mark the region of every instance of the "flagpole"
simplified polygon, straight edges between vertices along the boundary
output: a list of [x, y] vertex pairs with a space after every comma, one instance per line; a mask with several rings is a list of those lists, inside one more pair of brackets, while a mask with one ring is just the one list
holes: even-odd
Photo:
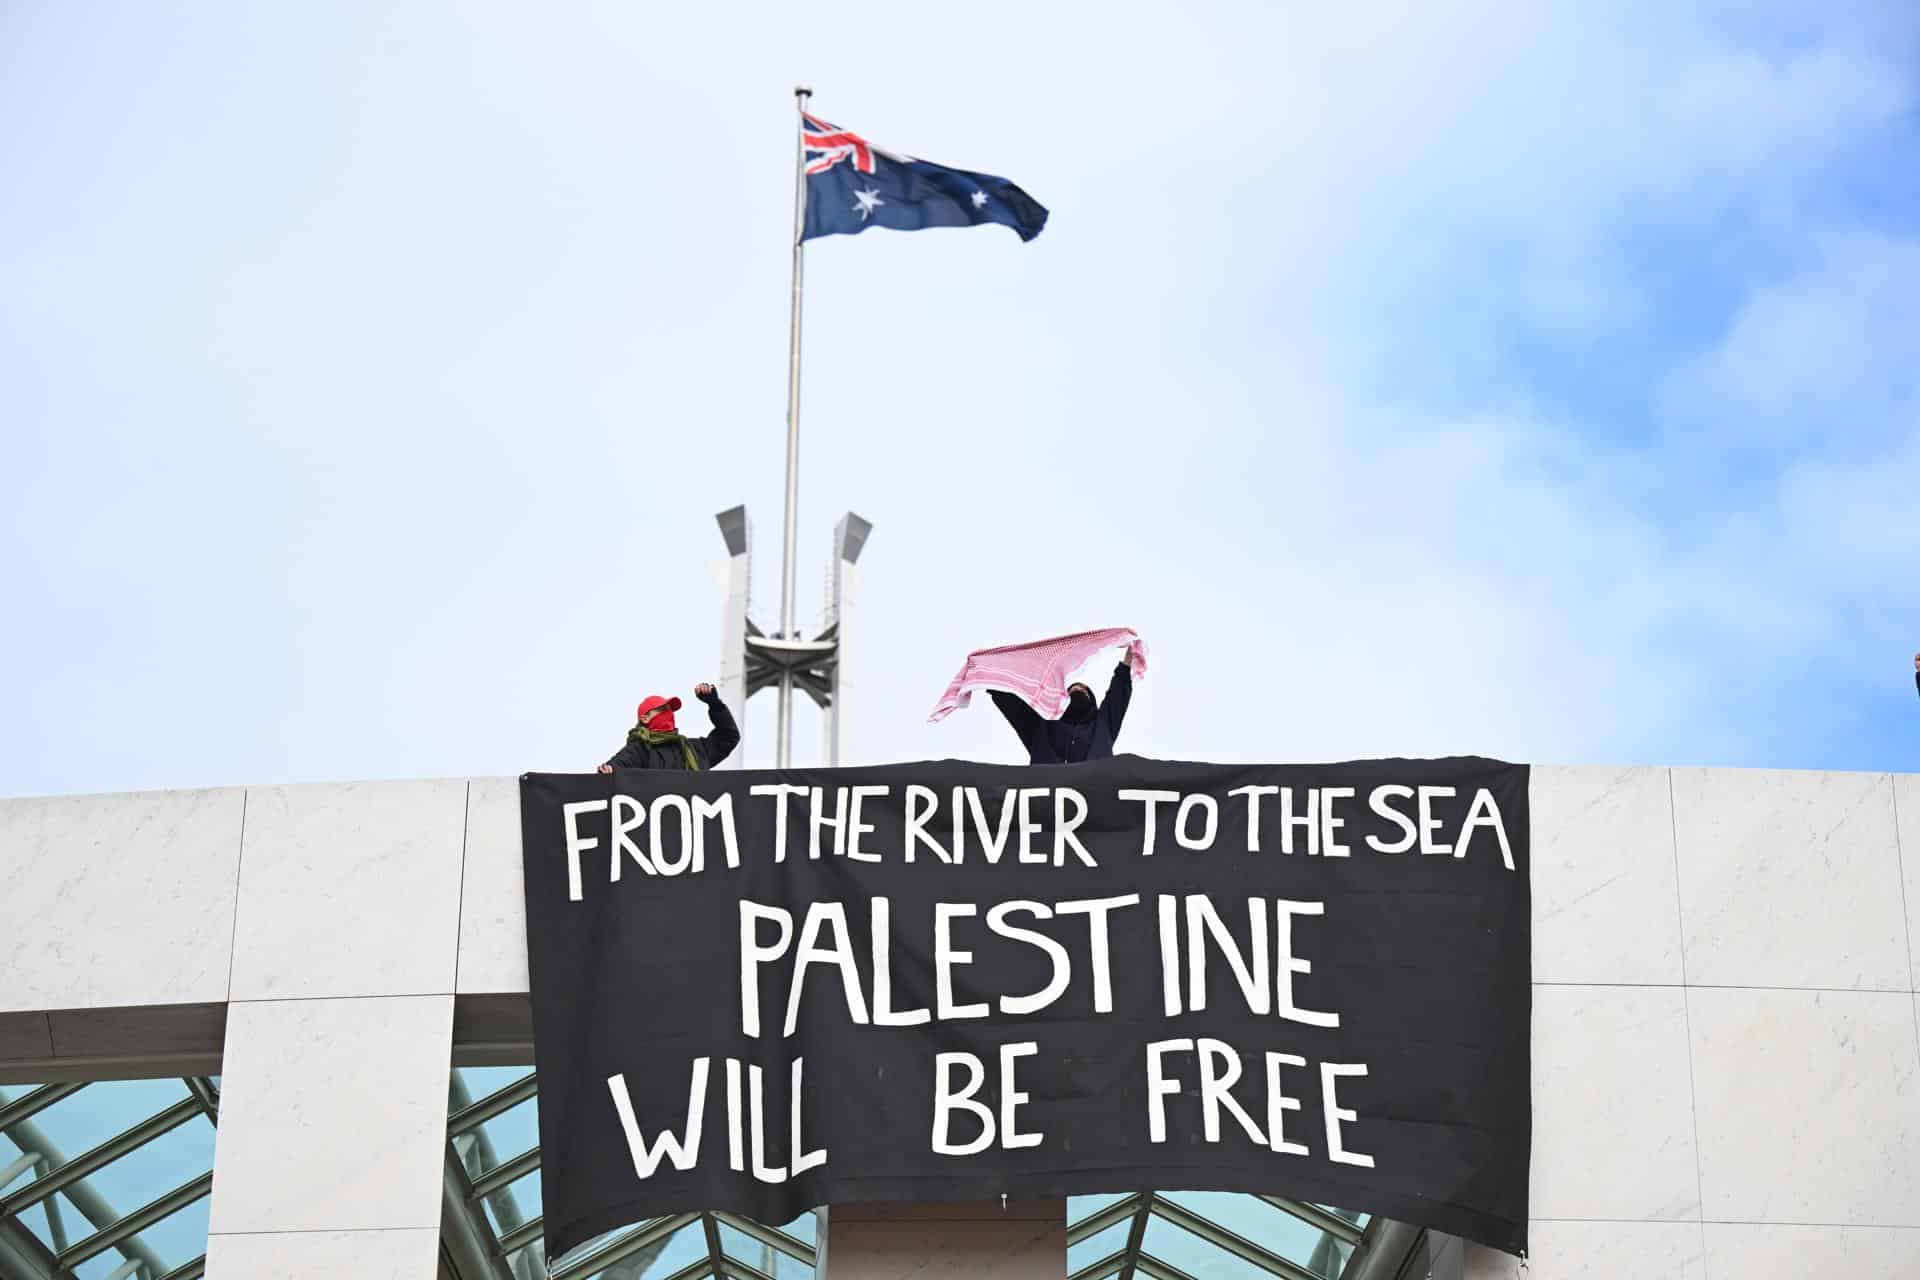
[[[797, 119], [795, 183], [786, 454], [784, 527], [781, 592], [781, 637], [786, 640], [794, 640], [794, 588], [798, 474], [799, 413], [803, 278], [803, 240], [806, 192], [804, 115], [811, 88], [800, 84], [794, 90]], [[790, 767], [793, 681], [791, 669], [783, 669], [779, 683], [776, 752], [776, 768]]]

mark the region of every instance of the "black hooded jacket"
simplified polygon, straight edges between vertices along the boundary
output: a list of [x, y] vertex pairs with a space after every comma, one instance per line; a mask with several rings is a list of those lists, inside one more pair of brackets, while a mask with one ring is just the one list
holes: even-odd
[[991, 698], [1018, 735], [1029, 754], [1031, 764], [1075, 763], [1110, 758], [1130, 701], [1132, 686], [1131, 669], [1124, 660], [1116, 667], [1106, 695], [1091, 716], [1077, 722], [1067, 717], [1051, 720], [1044, 719], [1023, 700], [1004, 691], [990, 691]]
[[[700, 699], [706, 706], [714, 729], [704, 738], [686, 737], [685, 745], [691, 749], [702, 771], [711, 769], [726, 759], [740, 742], [738, 726], [728, 709], [715, 692]], [[686, 770], [687, 764], [679, 742], [651, 744], [632, 738], [606, 762], [616, 769], [663, 769]]]

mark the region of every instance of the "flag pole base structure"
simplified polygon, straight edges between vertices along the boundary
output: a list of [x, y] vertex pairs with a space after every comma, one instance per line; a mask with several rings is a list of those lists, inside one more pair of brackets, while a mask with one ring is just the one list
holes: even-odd
[[[763, 689], [778, 692], [784, 685], [809, 697], [823, 712], [823, 763], [830, 766], [852, 762], [850, 709], [852, 701], [849, 655], [851, 624], [857, 597], [857, 562], [873, 526], [855, 513], [847, 512], [835, 525], [823, 624], [813, 638], [804, 638], [796, 630], [765, 632], [750, 619], [751, 522], [743, 505], [715, 515], [729, 555], [727, 589], [723, 612], [719, 692], [729, 706], [740, 708], [743, 733], [746, 727], [745, 702]], [[744, 752], [736, 751], [731, 760], [742, 761]]]

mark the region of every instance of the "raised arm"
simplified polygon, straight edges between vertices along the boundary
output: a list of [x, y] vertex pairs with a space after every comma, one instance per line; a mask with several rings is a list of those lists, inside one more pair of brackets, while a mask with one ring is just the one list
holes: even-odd
[[740, 740], [740, 734], [736, 721], [712, 685], [702, 685], [696, 688], [696, 696], [705, 704], [713, 727], [711, 732], [702, 741], [708, 755], [708, 767], [717, 766], [733, 752]]
[[1044, 722], [1040, 715], [1023, 700], [1013, 694], [998, 690], [988, 690], [989, 694], [994, 703], [1024, 745], [1031, 749], [1035, 735], [1041, 732]]
[[1130, 665], [1123, 659], [1116, 667], [1099, 713], [1106, 720], [1110, 740], [1117, 740], [1129, 705], [1133, 686]]

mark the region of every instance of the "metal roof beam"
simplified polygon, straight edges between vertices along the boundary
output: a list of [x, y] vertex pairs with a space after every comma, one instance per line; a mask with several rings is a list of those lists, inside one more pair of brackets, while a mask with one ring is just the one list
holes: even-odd
[[42, 1243], [21, 1222], [0, 1219], [0, 1280], [63, 1280], [57, 1269], [57, 1262]]
[[1066, 1280], [1096, 1280], [1116, 1273], [1125, 1265], [1126, 1253], [1124, 1249], [1115, 1252], [1069, 1275]]
[[713, 1275], [717, 1277], [723, 1275], [726, 1257], [721, 1241], [717, 1223], [711, 1213], [703, 1213], [700, 1217], [708, 1249], [709, 1265]]
[[1085, 1217], [1075, 1223], [1069, 1224], [1067, 1231], [1067, 1245], [1071, 1247], [1119, 1223], [1140, 1210], [1145, 1193], [1134, 1193]]
[[85, 1087], [85, 1081], [44, 1085], [5, 1105], [0, 1105], [0, 1133], [5, 1131]]
[[1425, 1232], [1422, 1228], [1394, 1220], [1375, 1218], [1370, 1223], [1343, 1271], [1341, 1280], [1397, 1280], [1409, 1259], [1421, 1246]]
[[[60, 1254], [60, 1265], [69, 1270], [109, 1249], [131, 1240], [145, 1229], [211, 1193], [213, 1174], [209, 1171], [121, 1219], [109, 1229], [98, 1232]], [[131, 1259], [147, 1265], [149, 1270], [158, 1270], [145, 1256]]]
[[537, 1095], [537, 1080], [534, 1073], [530, 1073], [479, 1100], [461, 1108], [449, 1118], [447, 1130], [449, 1137], [463, 1134]]
[[1141, 1257], [1141, 1247], [1148, 1218], [1155, 1200], [1155, 1192], [1142, 1192], [1130, 1228], [1122, 1267], [1119, 1273], [1119, 1280], [1133, 1280]]
[[540, 1148], [536, 1146], [500, 1164], [480, 1177], [470, 1179], [475, 1199], [484, 1199], [540, 1167]]
[[89, 1151], [66, 1162], [18, 1192], [0, 1201], [0, 1216], [11, 1216], [70, 1186], [116, 1159], [133, 1151], [202, 1113], [199, 1099], [188, 1097], [119, 1134]]
[[471, 1193], [471, 1185], [458, 1158], [449, 1146], [444, 1157], [440, 1239], [443, 1261], [460, 1280], [513, 1280], [504, 1260], [504, 1248], [496, 1249], [491, 1230]]
[[1362, 1237], [1364, 1231], [1352, 1221], [1313, 1204], [1279, 1197], [1262, 1195], [1258, 1198], [1283, 1211], [1348, 1244], [1357, 1244]]

